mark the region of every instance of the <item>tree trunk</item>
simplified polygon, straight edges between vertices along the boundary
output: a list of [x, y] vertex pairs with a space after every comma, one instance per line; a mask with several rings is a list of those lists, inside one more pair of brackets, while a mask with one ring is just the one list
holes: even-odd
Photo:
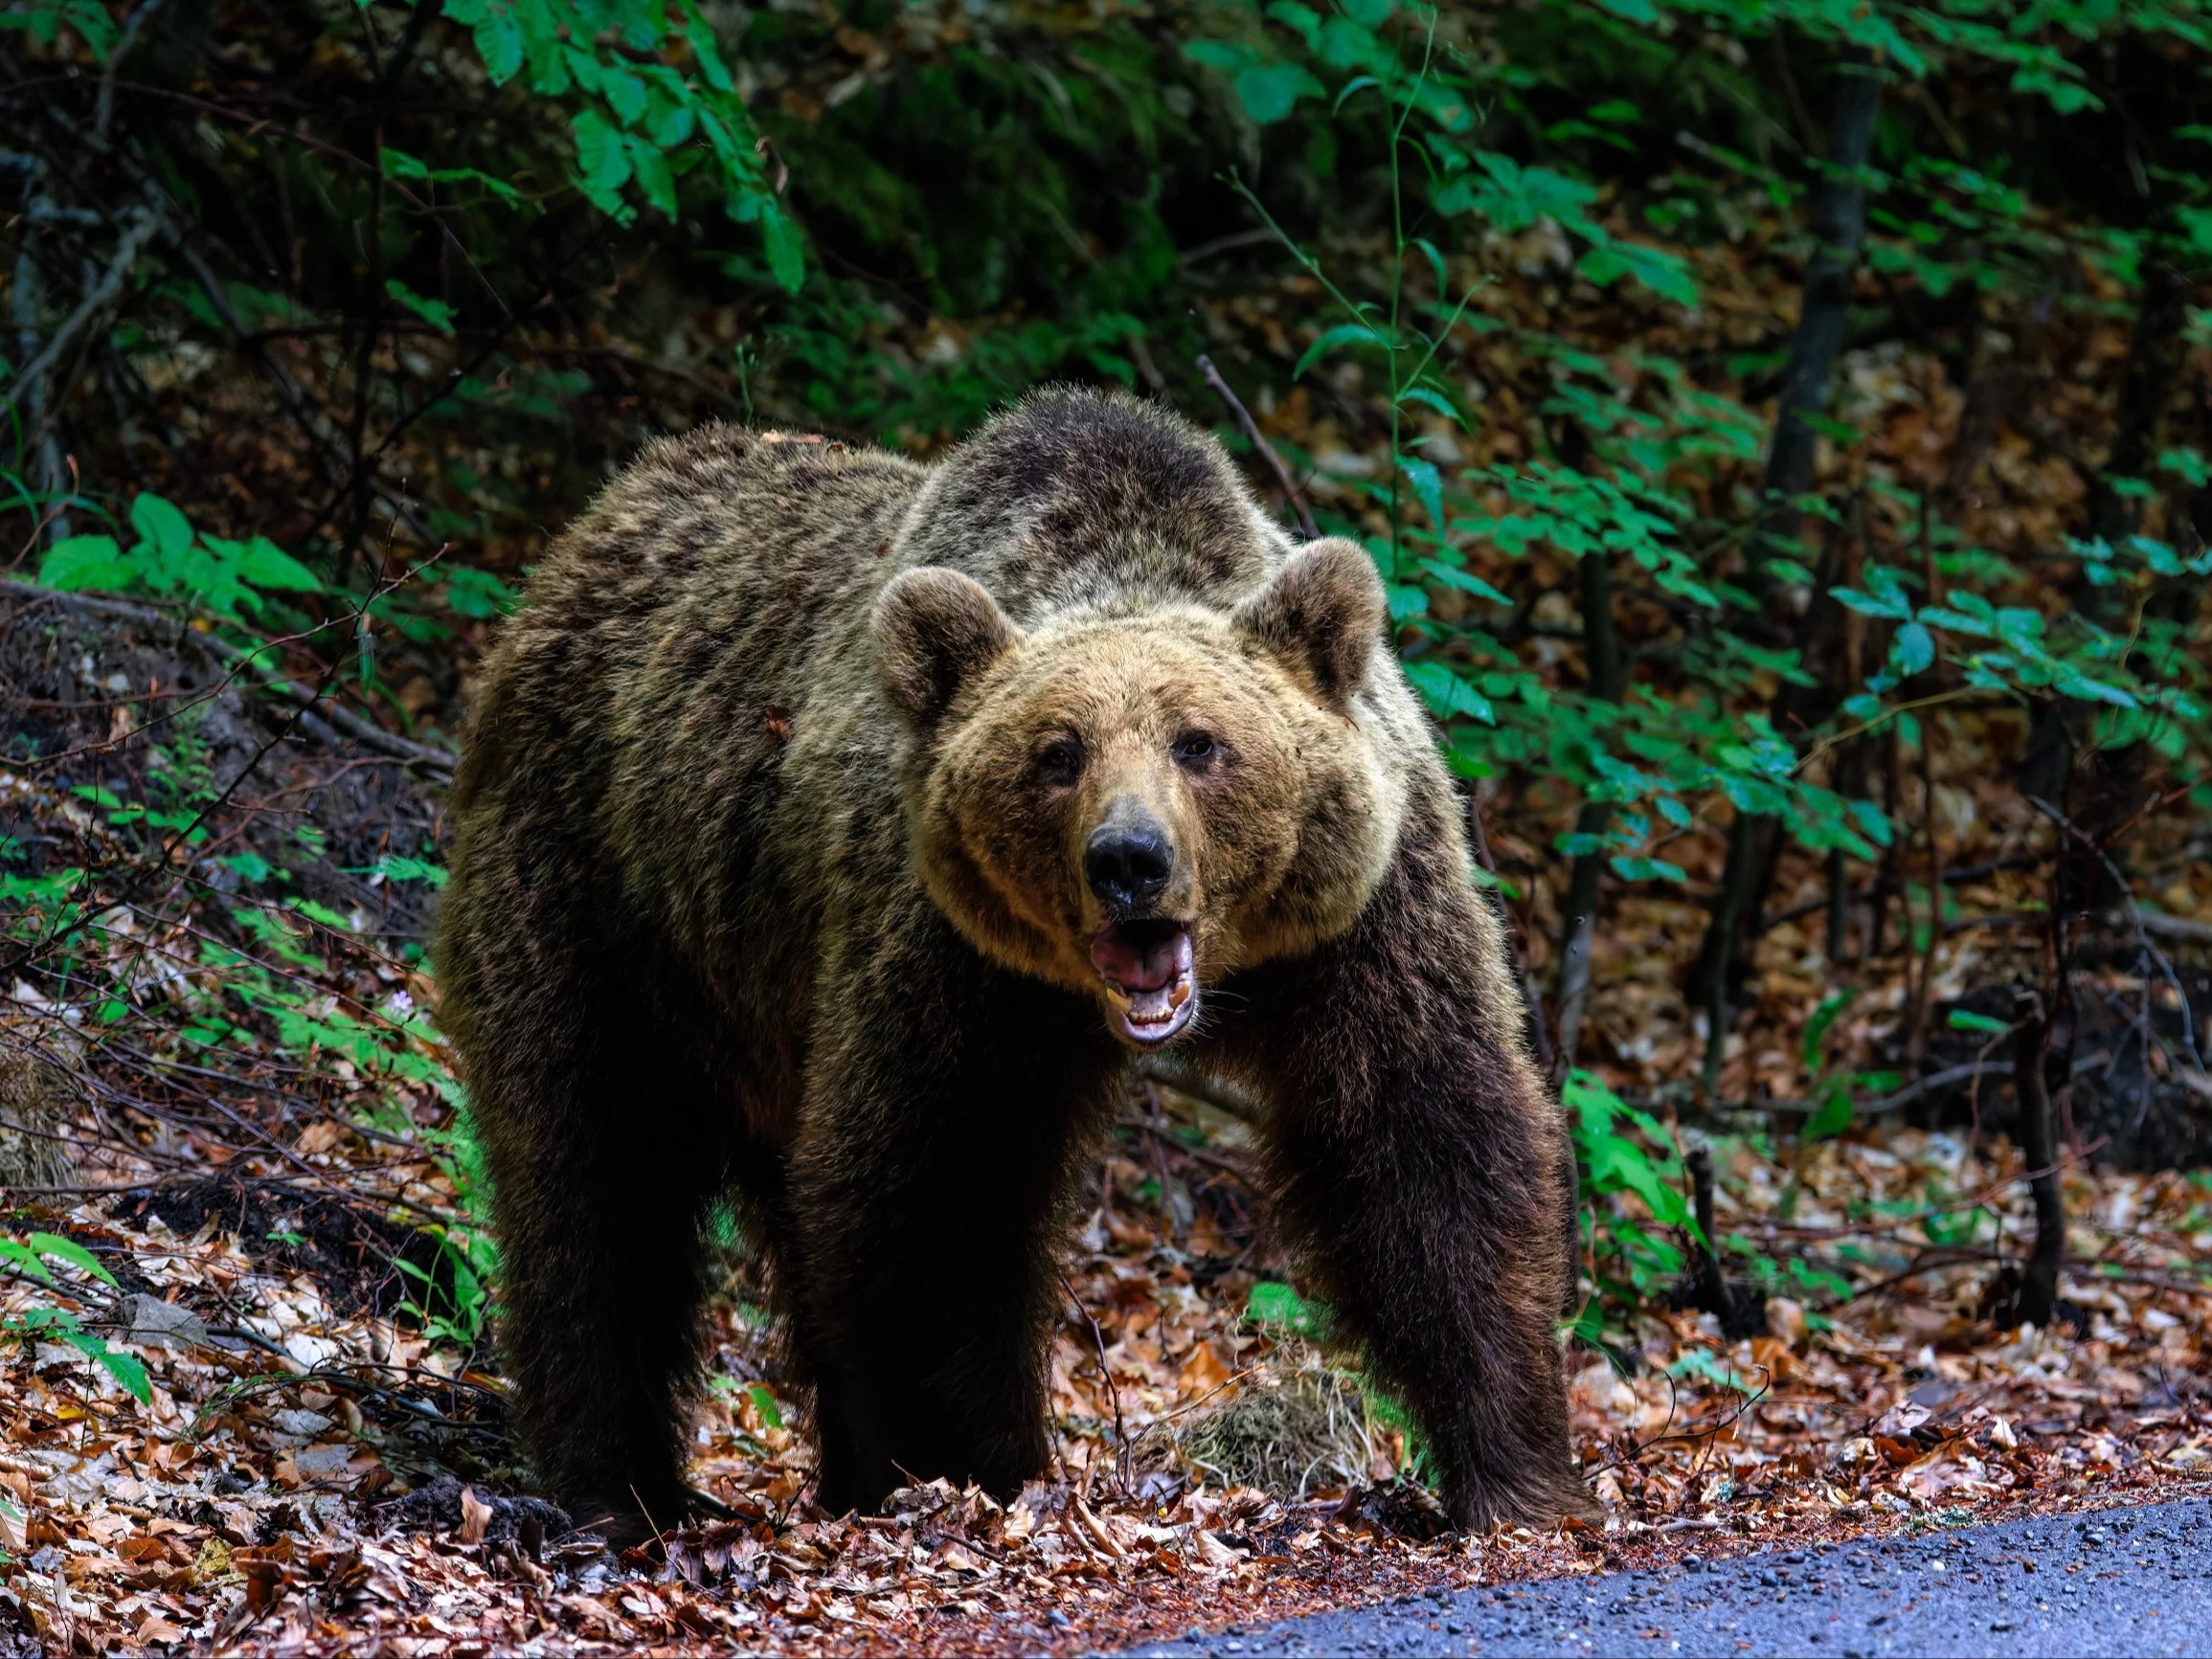
[[[1799, 320], [1783, 379], [1774, 438], [1763, 478], [1765, 500], [1751, 546], [1750, 586], [1764, 603], [1777, 591], [1773, 562], [1795, 550], [1803, 518], [1797, 501], [1811, 486], [1818, 435], [1807, 419], [1826, 403], [1835, 360], [1846, 334], [1849, 299], [1863, 235], [1865, 213], [1863, 178], [1881, 101], [1882, 76], [1865, 53], [1853, 51], [1842, 63], [1832, 119], [1826, 173], [1813, 199], [1812, 227], [1817, 245], [1806, 271]], [[1747, 971], [1783, 840], [1780, 820], [1762, 814], [1729, 841], [1729, 859], [1689, 983], [1693, 1000], [1725, 1002]], [[1809, 638], [1826, 617], [1817, 597], [1799, 633]]]
[[1846, 336], [1849, 300], [1856, 274], [1865, 223], [1863, 171], [1868, 160], [1881, 99], [1882, 76], [1863, 52], [1852, 52], [1843, 61], [1832, 117], [1826, 173], [1814, 196], [1810, 225], [1817, 243], [1806, 271], [1799, 318], [1782, 381], [1774, 437], [1763, 480], [1765, 502], [1753, 546], [1752, 582], [1757, 591], [1771, 587], [1770, 564], [1794, 548], [1803, 518], [1795, 501], [1811, 486], [1818, 436], [1807, 417], [1817, 414], [1827, 402], [1834, 362]]
[[2048, 1328], [2057, 1311], [2059, 1275], [2064, 1262], [2065, 1219], [2057, 1168], [2057, 1140], [2045, 1068], [2047, 1027], [2041, 998], [2023, 989], [2017, 994], [2013, 1078], [2020, 1110], [2019, 1142], [2030, 1173], [2037, 1231], [2009, 1323]]

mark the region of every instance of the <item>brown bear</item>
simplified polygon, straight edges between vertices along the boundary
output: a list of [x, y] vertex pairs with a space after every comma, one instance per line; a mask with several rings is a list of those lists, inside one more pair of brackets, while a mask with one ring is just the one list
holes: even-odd
[[1570, 1457], [1555, 1319], [1569, 1292], [1572, 1170], [1561, 1121], [1528, 1061], [1498, 919], [1474, 884], [1452, 783], [1387, 641], [1385, 594], [1368, 555], [1343, 539], [1295, 545], [1265, 515], [1216, 441], [1156, 407], [1087, 391], [1038, 392], [931, 467], [868, 448], [717, 427], [652, 444], [553, 548], [489, 660], [453, 801], [455, 842], [437, 945], [442, 1004], [486, 1157], [504, 1265], [500, 1339], [519, 1425], [547, 1480], [584, 1516], [665, 1525], [686, 1509], [683, 1395], [695, 1377], [708, 1217], [726, 1199], [767, 1259], [790, 1356], [810, 1397], [822, 1504], [836, 1513], [938, 1475], [1007, 1494], [1049, 1464], [1045, 1356], [1073, 1187], [1105, 1137], [1136, 1055], [1169, 1044], [1261, 1102], [1273, 1208], [1341, 1325], [1420, 1421], [1458, 1523], [1547, 1522], [1594, 1512]]

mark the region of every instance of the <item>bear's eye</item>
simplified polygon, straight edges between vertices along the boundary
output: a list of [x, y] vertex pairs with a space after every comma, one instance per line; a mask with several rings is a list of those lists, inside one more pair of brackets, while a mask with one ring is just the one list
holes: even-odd
[[1080, 742], [1072, 737], [1060, 737], [1050, 742], [1039, 751], [1035, 763], [1036, 772], [1042, 781], [1050, 786], [1071, 786], [1079, 779], [1083, 769], [1084, 755]]
[[1179, 765], [1194, 770], [1203, 770], [1212, 761], [1217, 751], [1215, 741], [1207, 732], [1186, 732], [1176, 739], [1171, 748], [1171, 753]]

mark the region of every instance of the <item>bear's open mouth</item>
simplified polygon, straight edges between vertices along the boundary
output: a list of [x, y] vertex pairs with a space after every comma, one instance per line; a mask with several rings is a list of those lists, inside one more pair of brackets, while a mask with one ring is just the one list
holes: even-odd
[[1186, 1027], [1198, 1004], [1191, 934], [1184, 924], [1165, 919], [1108, 921], [1094, 936], [1090, 955], [1101, 977], [1119, 1034], [1141, 1046], [1157, 1046], [1167, 1042]]

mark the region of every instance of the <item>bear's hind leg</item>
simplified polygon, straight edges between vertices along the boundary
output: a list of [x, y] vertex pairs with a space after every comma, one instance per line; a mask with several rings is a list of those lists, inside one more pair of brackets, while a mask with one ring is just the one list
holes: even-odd
[[660, 1037], [666, 1024], [623, 987], [648, 982], [599, 956], [551, 952], [510, 914], [501, 917], [508, 937], [530, 936], [538, 950], [489, 962], [470, 954], [463, 981], [463, 1036], [475, 1126], [485, 1151], [502, 1262], [497, 1344], [518, 1429], [551, 1489], [581, 1524], [604, 1525], [624, 1537], [677, 1524], [690, 1501], [685, 1478], [685, 1397], [697, 1376], [699, 1317], [706, 1290], [704, 1226], [725, 1181], [735, 1117]]

